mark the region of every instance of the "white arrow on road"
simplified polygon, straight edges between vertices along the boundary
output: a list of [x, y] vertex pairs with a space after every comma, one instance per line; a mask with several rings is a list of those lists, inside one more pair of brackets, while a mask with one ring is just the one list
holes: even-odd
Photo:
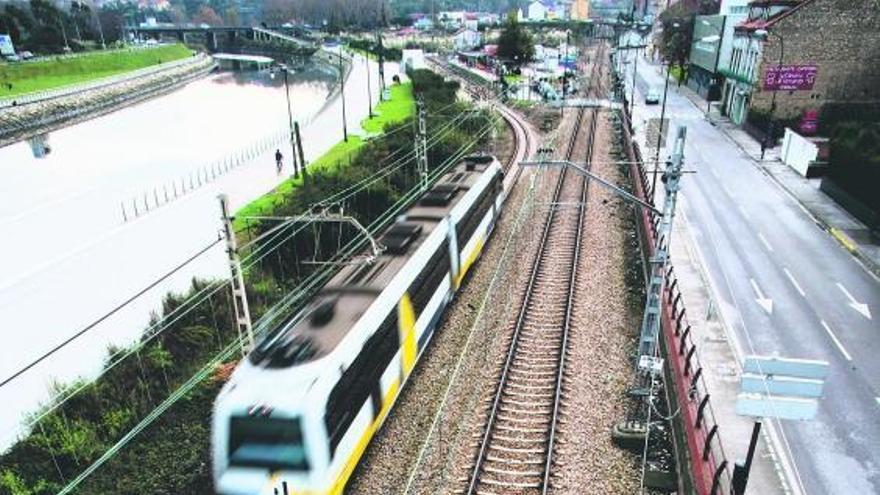
[[768, 314], [772, 314], [773, 304], [772, 299], [765, 297], [765, 296], [758, 285], [754, 279], [750, 279], [751, 284], [756, 294], [756, 301]]
[[868, 319], [872, 319], [869, 307], [866, 303], [861, 303], [856, 300], [852, 295], [840, 282], [836, 283], [839, 288], [849, 300], [849, 306], [858, 312]]

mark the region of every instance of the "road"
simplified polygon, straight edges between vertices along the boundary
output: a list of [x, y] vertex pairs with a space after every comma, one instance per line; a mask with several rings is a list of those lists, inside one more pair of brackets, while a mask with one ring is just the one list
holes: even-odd
[[[0, 227], [3, 231], [0, 257], [8, 261], [0, 277], [0, 307], [6, 339], [0, 351], [0, 381], [93, 321], [217, 239], [220, 226], [217, 193], [228, 193], [232, 211], [270, 190], [290, 172], [288, 142], [279, 143], [287, 165], [284, 175], [277, 175], [271, 149], [188, 194], [134, 220], [123, 223], [119, 202], [186, 175], [199, 166], [224, 156], [287, 126], [287, 112], [282, 79], [220, 73], [190, 84], [170, 94], [51, 133], [52, 154], [36, 160], [25, 142], [0, 148]], [[228, 275], [222, 243], [58, 353], [0, 390], [0, 401], [8, 405], [0, 414], [0, 449], [8, 442], [22, 416], [48, 397], [53, 381], [66, 382], [79, 375], [92, 376], [99, 370], [109, 345], [126, 346], [140, 335], [165, 293], [186, 291], [193, 277], [214, 278]], [[302, 129], [306, 160], [314, 160], [342, 138], [340, 98], [326, 99], [336, 80], [335, 69], [327, 68], [295, 75], [290, 89], [295, 119], [311, 122]], [[346, 84], [347, 119], [350, 132], [359, 129], [359, 122], [367, 115], [366, 64], [359, 56]], [[374, 105], [377, 97], [376, 66], [372, 62]], [[387, 64], [386, 79], [398, 73], [397, 64]]]
[[[783, 450], [787, 452], [794, 476], [789, 482], [809, 494], [857, 494], [880, 493], [880, 365], [880, 283], [814, 221], [798, 202], [768, 178], [734, 142], [705, 119], [703, 110], [675, 91], [671, 82], [665, 113], [673, 130], [678, 125], [687, 125], [685, 168], [696, 171], [683, 179], [681, 208], [697, 244], [724, 317], [733, 330], [733, 337], [740, 354], [777, 354], [784, 357], [827, 360], [832, 365], [816, 419], [806, 422], [780, 421]], [[645, 106], [643, 94], [649, 86], [663, 90], [663, 76], [643, 58], [639, 60], [634, 124], [645, 156], [651, 157], [644, 142], [646, 119], [659, 117], [660, 105]], [[744, 456], [744, 452], [734, 452], [735, 457]]]

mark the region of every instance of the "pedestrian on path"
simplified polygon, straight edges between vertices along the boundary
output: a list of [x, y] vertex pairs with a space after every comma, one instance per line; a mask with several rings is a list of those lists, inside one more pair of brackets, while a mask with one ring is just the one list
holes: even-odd
[[282, 165], [283, 156], [279, 149], [276, 149], [275, 156], [277, 173], [280, 174], [282, 170]]

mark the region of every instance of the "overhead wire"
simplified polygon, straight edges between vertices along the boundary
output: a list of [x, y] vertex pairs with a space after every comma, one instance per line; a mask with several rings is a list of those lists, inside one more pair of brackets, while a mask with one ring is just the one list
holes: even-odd
[[[104, 463], [111, 458], [139, 433], [151, 424], [162, 414], [206, 377], [216, 365], [229, 359], [238, 350], [238, 341], [229, 344], [219, 353], [135, 426], [87, 468], [63, 488], [60, 494], [65, 494], [70, 492]], [[330, 267], [318, 271], [307, 279], [305, 287], [292, 291], [266, 313], [256, 325], [256, 333], [261, 334], [270, 327], [273, 320], [283, 315], [285, 310], [298, 300], [306, 296], [335, 272]], [[429, 183], [433, 182], [470, 151], [471, 147], [490, 131], [493, 124], [489, 123], [467, 143], [459, 147], [459, 150], [429, 173]], [[421, 194], [421, 189], [415, 185], [408, 193], [403, 196], [387, 211], [369, 225], [368, 231], [372, 235], [384, 226], [389, 219], [393, 218], [416, 197]], [[331, 259], [348, 256], [362, 248], [367, 239], [354, 238]], [[53, 407], [37, 418], [34, 423], [44, 417], [61, 404], [57, 402]], [[227, 281], [223, 281], [207, 298], [226, 285]], [[122, 360], [120, 359], [104, 370], [102, 374]], [[160, 333], [161, 331], [151, 335], [142, 345]], [[137, 351], [130, 351], [123, 359]], [[193, 309], [191, 307], [184, 315]]]

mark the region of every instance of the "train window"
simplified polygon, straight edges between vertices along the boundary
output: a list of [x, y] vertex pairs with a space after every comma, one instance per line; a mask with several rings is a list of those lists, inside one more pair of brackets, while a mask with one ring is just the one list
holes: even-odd
[[497, 195], [497, 190], [495, 186], [498, 181], [497, 174], [477, 199], [466, 215], [456, 226], [456, 231], [459, 242], [462, 246], [470, 239], [480, 222], [484, 218], [486, 213], [494, 203]]
[[416, 314], [419, 315], [423, 312], [430, 298], [434, 293], [444, 277], [448, 274], [450, 268], [448, 248], [448, 241], [444, 241], [425, 266], [410, 286], [409, 291]]
[[295, 334], [286, 326], [275, 332], [259, 343], [249, 356], [250, 363], [267, 368], [278, 368], [287, 367], [310, 360], [317, 355], [317, 346], [310, 337], [300, 334]]
[[399, 340], [397, 320], [397, 312], [395, 307], [388, 315], [377, 330], [366, 342], [356, 358], [344, 372], [328, 397], [324, 421], [330, 441], [330, 451], [331, 457], [335, 455], [336, 448], [357, 414], [378, 384], [381, 376], [390, 363], [399, 348]]
[[304, 445], [300, 419], [240, 416], [233, 416], [230, 420], [229, 455], [230, 466], [257, 467], [273, 470], [281, 469], [299, 471], [305, 471], [310, 468]]

